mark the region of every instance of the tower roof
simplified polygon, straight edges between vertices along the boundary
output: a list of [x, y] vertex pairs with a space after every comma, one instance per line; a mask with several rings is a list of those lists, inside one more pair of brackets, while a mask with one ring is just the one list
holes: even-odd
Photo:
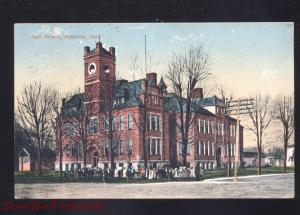
[[162, 77], [158, 85], [158, 87], [161, 89], [166, 89], [167, 87]]

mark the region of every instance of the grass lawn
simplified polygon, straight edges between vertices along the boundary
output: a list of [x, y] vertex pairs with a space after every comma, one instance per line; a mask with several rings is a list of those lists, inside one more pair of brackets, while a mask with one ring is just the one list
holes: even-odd
[[[40, 177], [35, 170], [30, 172], [15, 172], [15, 183], [54, 183], [77, 182], [104, 182], [103, 179], [93, 178], [94, 179], [60, 178], [59, 173], [54, 171], [44, 171]], [[217, 178], [222, 177], [227, 177], [227, 169], [215, 169], [213, 170], [205, 170], [205, 179]], [[128, 179], [117, 179], [112, 182], [117, 183], [148, 183], [163, 182], [167, 180], [158, 179], [154, 180], [136, 179]], [[262, 167], [262, 174], [273, 174], [284, 173], [282, 167]], [[255, 175], [257, 174], [257, 168], [242, 168], [238, 170], [238, 176]], [[294, 172], [294, 168], [287, 168], [287, 173]], [[233, 176], [234, 170], [235, 169], [231, 169], [231, 173], [230, 176]]]

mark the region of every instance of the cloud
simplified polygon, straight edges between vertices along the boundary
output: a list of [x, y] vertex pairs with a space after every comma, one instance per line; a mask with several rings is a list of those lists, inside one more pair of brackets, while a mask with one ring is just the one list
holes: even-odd
[[203, 38], [203, 34], [196, 35], [191, 33], [185, 36], [174, 35], [170, 40], [170, 42], [175, 43], [173, 42], [180, 41], [178, 42], [189, 41], [194, 41], [199, 40], [202, 36]]
[[261, 82], [262, 81], [269, 78], [278, 72], [275, 70], [262, 70], [260, 80], [261, 78]]
[[63, 28], [56, 26], [43, 25], [33, 34], [38, 35], [48, 35], [57, 36], [62, 35], [67, 33]]
[[146, 28], [148, 26], [145, 24], [136, 24], [138, 25], [128, 27], [127, 29], [130, 30], [141, 30]]

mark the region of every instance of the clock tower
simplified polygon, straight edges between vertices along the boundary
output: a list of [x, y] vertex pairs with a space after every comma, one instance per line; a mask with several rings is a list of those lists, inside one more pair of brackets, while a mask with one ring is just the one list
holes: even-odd
[[114, 87], [116, 82], [115, 71], [115, 60], [116, 62], [115, 53], [115, 48], [110, 46], [109, 51], [102, 47], [102, 43], [100, 41], [96, 43], [96, 48], [91, 50], [88, 46], [84, 47], [84, 77], [85, 99], [85, 103], [92, 103], [94, 108], [93, 109], [95, 112], [105, 104], [105, 101], [111, 101]]

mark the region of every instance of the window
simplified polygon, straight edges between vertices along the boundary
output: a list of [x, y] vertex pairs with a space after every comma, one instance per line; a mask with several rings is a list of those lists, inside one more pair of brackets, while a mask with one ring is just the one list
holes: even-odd
[[115, 155], [119, 154], [119, 148], [121, 147], [117, 146], [116, 147], [117, 141], [113, 141], [112, 143], [113, 149], [114, 156]]
[[206, 155], [206, 143], [207, 142], [203, 141], [203, 155]]
[[132, 139], [128, 139], [128, 154], [131, 155], [132, 155], [133, 151], [133, 144]]
[[160, 139], [157, 139], [156, 142], [156, 155], [160, 155], [161, 154], [160, 151], [160, 147], [161, 149], [160, 144]]
[[154, 96], [154, 104], [158, 104], [158, 100], [157, 96]]
[[69, 164], [65, 164], [65, 170], [68, 171], [69, 169]]
[[155, 131], [161, 130], [161, 116], [155, 115], [148, 115], [147, 118], [147, 128], [150, 130], [157, 130]]
[[78, 151], [77, 152], [79, 157], [82, 157], [83, 149], [83, 147], [81, 143], [77, 143], [77, 147], [78, 145], [77, 149]]
[[73, 127], [71, 123], [68, 123], [64, 124], [64, 134], [67, 136], [71, 136], [73, 133]]
[[119, 130], [123, 130], [123, 126], [124, 128], [123, 123], [123, 115], [119, 115]]
[[206, 119], [204, 122], [204, 133], [208, 133], [208, 121]]
[[109, 131], [109, 120], [107, 117], [105, 120], [104, 128], [105, 126], [105, 131]]
[[124, 141], [123, 140], [119, 140], [119, 149], [120, 155], [124, 155]]
[[104, 155], [107, 156], [108, 156], [109, 152], [109, 140], [107, 139], [105, 139], [104, 146]]
[[161, 128], [160, 130], [161, 117], [159, 116], [157, 116], [157, 130], [159, 130], [160, 132]]
[[209, 121], [209, 133], [212, 134], [213, 132], [213, 121]]
[[223, 123], [219, 122], [218, 123], [218, 133], [216, 134], [220, 135], [223, 135]]
[[199, 120], [199, 131], [200, 133], [204, 133], [204, 121], [200, 119]]
[[88, 124], [88, 133], [93, 134], [94, 134], [98, 133], [98, 129], [99, 125], [98, 122], [98, 118], [96, 117], [91, 117]]
[[155, 129], [156, 121], [155, 123], [156, 119], [156, 116], [152, 115], [151, 116], [151, 130], [155, 130]]
[[189, 142], [187, 146], [187, 155], [190, 155], [191, 151], [191, 143]]
[[182, 153], [182, 146], [181, 142], [178, 143], [179, 147], [178, 145], [179, 149], [178, 151], [180, 156]]
[[71, 153], [72, 157], [75, 157], [76, 155], [76, 146], [77, 145], [73, 144], [71, 146]]
[[128, 116], [128, 129], [132, 129], [133, 127], [133, 117], [132, 113], [129, 113]]
[[67, 144], [66, 147], [66, 154], [68, 158], [70, 155], [71, 148], [71, 144]]
[[151, 153], [149, 154], [154, 155], [156, 154], [156, 140], [155, 139], [151, 139]]

